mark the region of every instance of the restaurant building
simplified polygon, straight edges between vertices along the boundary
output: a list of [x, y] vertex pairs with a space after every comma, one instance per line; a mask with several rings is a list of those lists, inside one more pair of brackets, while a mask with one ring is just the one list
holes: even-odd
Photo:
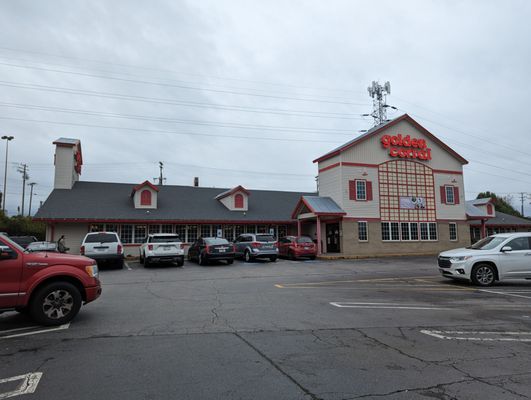
[[34, 218], [47, 223], [46, 240], [56, 240], [64, 234], [68, 246], [76, 253], [85, 234], [94, 230], [118, 231], [129, 255], [138, 255], [138, 247], [148, 233], [177, 232], [186, 243], [190, 243], [200, 236], [224, 235], [229, 241], [244, 233], [271, 233], [278, 237], [288, 234], [307, 234], [317, 242], [320, 254], [347, 257], [411, 254], [429, 254], [470, 244], [470, 234], [464, 198], [463, 166], [467, 161], [406, 114], [378, 126], [316, 159], [318, 170], [318, 192], [312, 193], [259, 190], [252, 190], [240, 186], [224, 189], [193, 186], [154, 185], [147, 181], [136, 184], [79, 181], [83, 160], [80, 140], [60, 138], [56, 141], [54, 189]]

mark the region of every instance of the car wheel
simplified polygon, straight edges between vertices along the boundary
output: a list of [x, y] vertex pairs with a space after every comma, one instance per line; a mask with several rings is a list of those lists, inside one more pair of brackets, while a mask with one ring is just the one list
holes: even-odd
[[228, 261], [227, 259], [227, 265], [229, 265], [233, 264], [234, 260], [233, 259], [229, 259]]
[[139, 263], [142, 264], [144, 264], [144, 258], [141, 252], [139, 259]]
[[202, 266], [206, 265], [207, 263], [207, 261], [202, 254], [203, 253], [199, 253], [198, 258], [198, 264]]
[[31, 316], [38, 322], [43, 325], [51, 326], [64, 324], [72, 320], [77, 314], [81, 306], [82, 298], [78, 289], [72, 284], [68, 282], [54, 282], [43, 287], [36, 292], [33, 297], [29, 306]]
[[291, 252], [290, 250], [289, 255], [290, 260], [295, 261], [296, 259], [295, 253], [292, 250]]
[[496, 272], [493, 266], [486, 264], [479, 264], [472, 269], [471, 276], [472, 284], [480, 286], [491, 286], [495, 282], [496, 278]]
[[271, 258], [270, 256], [270, 261], [272, 262], [276, 262], [277, 261], [277, 257], [276, 256], [272, 256]]
[[151, 262], [149, 258], [145, 258], [144, 261], [144, 268], [149, 268], [151, 266]]
[[124, 261], [123, 259], [118, 261], [117, 261], [115, 265], [116, 269], [123, 269], [124, 265]]
[[248, 263], [253, 261], [253, 258], [252, 258], [249, 250], [245, 250], [244, 257], [244, 261]]
[[184, 265], [184, 260], [180, 261], [178, 261], [177, 264], [178, 267], [183, 267]]

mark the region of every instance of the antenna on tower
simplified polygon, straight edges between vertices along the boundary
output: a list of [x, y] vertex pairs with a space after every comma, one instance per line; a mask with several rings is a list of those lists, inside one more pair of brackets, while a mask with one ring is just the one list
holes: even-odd
[[368, 87], [368, 92], [370, 96], [373, 100], [373, 110], [371, 114], [369, 114], [374, 120], [374, 126], [377, 126], [387, 121], [387, 108], [389, 107], [386, 103], [386, 97], [391, 94], [391, 86], [389, 81], [385, 82], [383, 86], [377, 81], [372, 81], [372, 85]]

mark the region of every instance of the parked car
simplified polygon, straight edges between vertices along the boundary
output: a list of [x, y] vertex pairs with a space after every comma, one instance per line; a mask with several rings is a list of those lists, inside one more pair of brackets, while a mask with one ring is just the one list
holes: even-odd
[[310, 237], [306, 236], [287, 236], [280, 239], [278, 247], [280, 256], [287, 257], [295, 261], [298, 258], [306, 257], [314, 260], [317, 255], [317, 249], [315, 244]]
[[124, 255], [123, 246], [117, 233], [113, 232], [91, 232], [86, 234], [85, 238], [83, 239], [80, 251], [81, 255], [84, 255], [98, 262], [98, 265], [108, 263], [113, 264], [118, 268], [123, 268], [124, 260]]
[[278, 249], [277, 242], [273, 236], [268, 234], [241, 234], [234, 242], [236, 257], [243, 258], [247, 263], [259, 258], [266, 258], [273, 262], [277, 260], [279, 252]]
[[72, 320], [77, 314], [82, 304], [86, 304], [98, 298], [101, 293], [101, 286], [98, 277], [98, 267], [94, 261], [86, 257], [55, 253], [33, 252], [28, 252], [5, 236], [0, 236], [0, 312], [15, 310], [28, 313], [34, 320], [43, 325], [62, 325]]
[[26, 249], [27, 251], [32, 252], [58, 252], [58, 247], [56, 242], [42, 241], [36, 241], [38, 242], [33, 242], [28, 245]]
[[25, 249], [30, 243], [38, 241], [38, 239], [34, 236], [10, 236], [9, 238], [16, 243]]
[[440, 253], [438, 259], [439, 270], [442, 276], [454, 279], [470, 280], [473, 284], [481, 286], [490, 286], [496, 281], [501, 281], [513, 279], [531, 279], [531, 233], [508, 233], [489, 236], [466, 248], [461, 248]]
[[140, 262], [144, 264], [145, 267], [149, 267], [151, 264], [159, 262], [176, 262], [178, 266], [183, 266], [184, 262], [184, 245], [177, 234], [149, 234], [145, 241], [140, 247]]
[[211, 261], [218, 261], [225, 260], [229, 265], [233, 263], [235, 255], [234, 252], [234, 246], [231, 244], [224, 238], [208, 237], [204, 238], [200, 238], [194, 242], [188, 251], [188, 261], [196, 261], [201, 265], [206, 265]]

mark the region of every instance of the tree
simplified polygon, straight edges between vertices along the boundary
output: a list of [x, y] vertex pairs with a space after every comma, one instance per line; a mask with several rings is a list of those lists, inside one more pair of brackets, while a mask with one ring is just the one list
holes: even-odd
[[520, 217], [523, 217], [520, 212], [515, 209], [511, 204], [511, 198], [508, 196], [497, 196], [495, 193], [488, 191], [482, 192], [477, 195], [477, 199], [484, 198], [491, 198], [494, 205], [496, 211]]
[[41, 222], [33, 221], [31, 217], [25, 217], [19, 216], [7, 217], [4, 213], [0, 211], [0, 232], [5, 232], [9, 235], [14, 236], [34, 236], [43, 241], [45, 237], [45, 224]]

